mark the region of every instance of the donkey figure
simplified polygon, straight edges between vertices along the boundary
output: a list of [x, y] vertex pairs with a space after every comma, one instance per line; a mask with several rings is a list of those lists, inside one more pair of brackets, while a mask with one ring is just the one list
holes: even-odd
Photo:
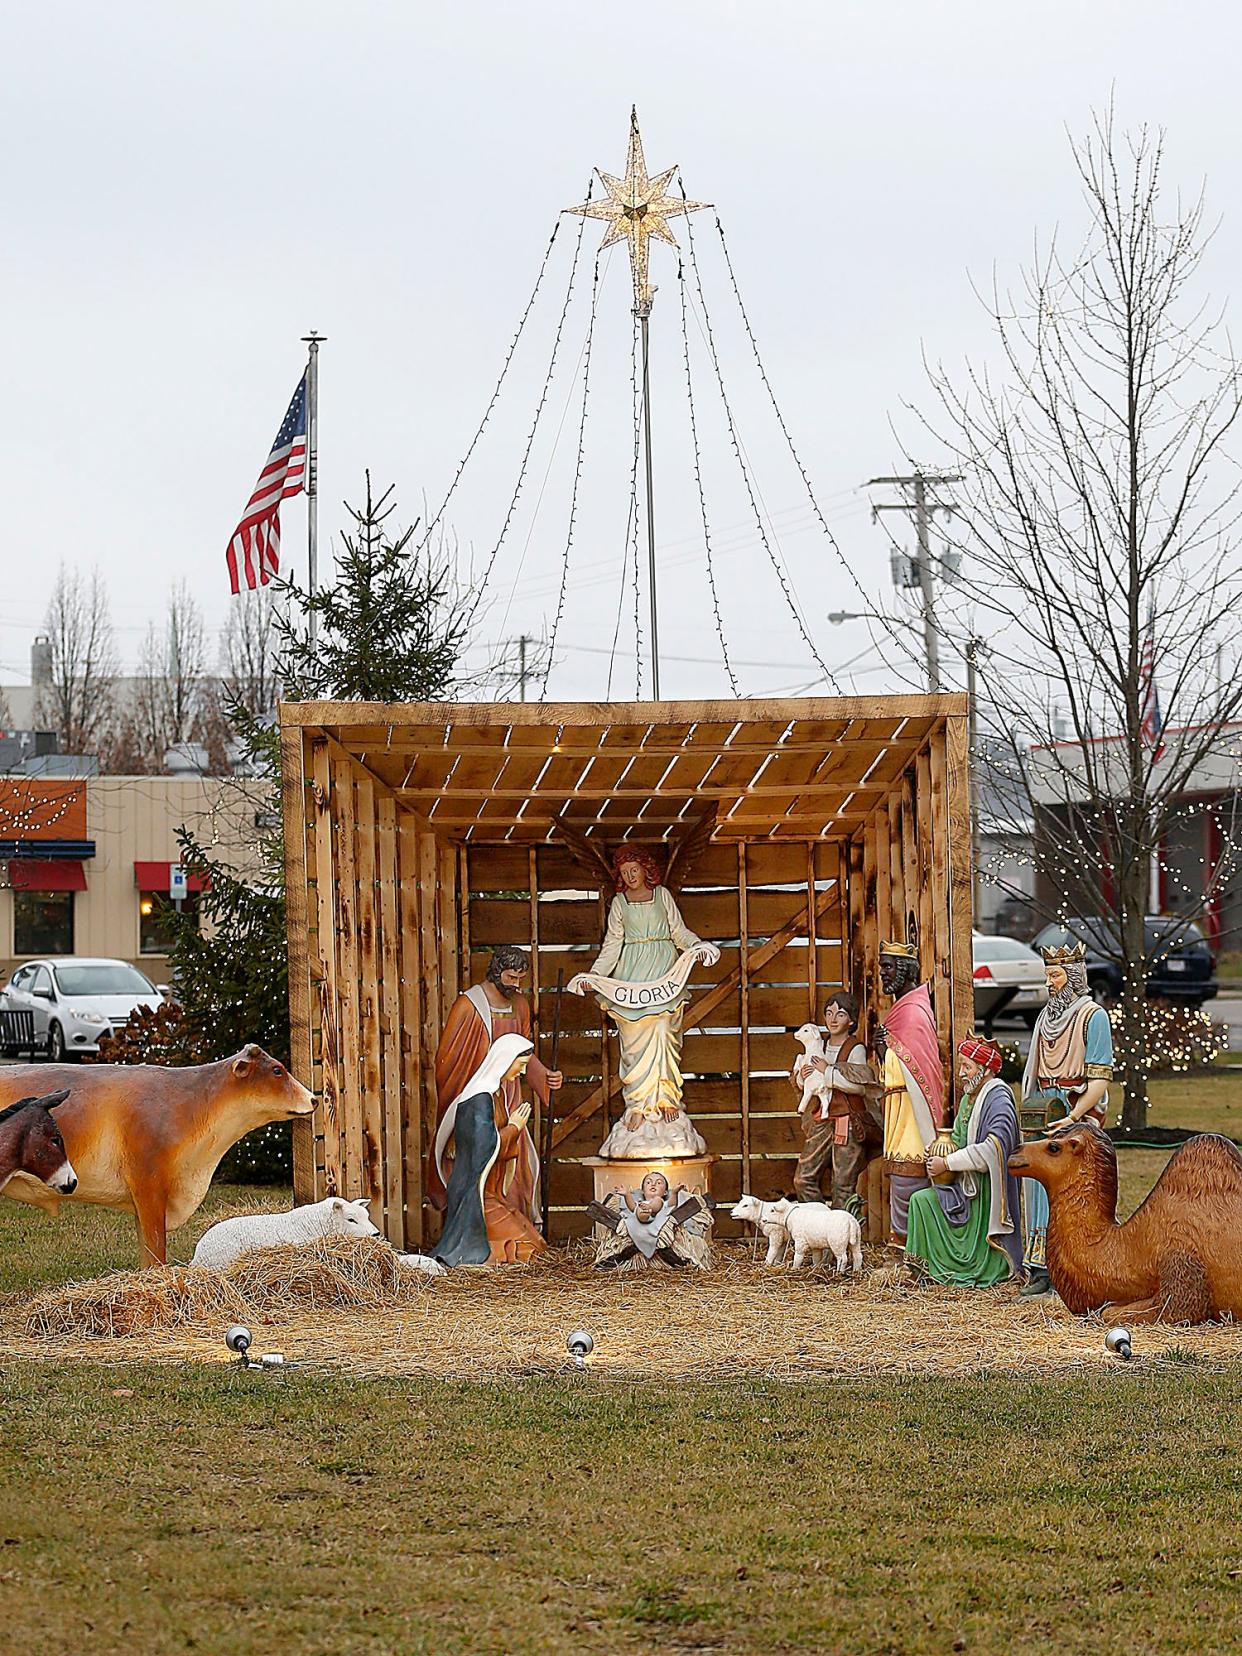
[[66, 1089], [40, 1097], [29, 1097], [19, 1100], [0, 1111], [0, 1191], [15, 1173], [25, 1173], [39, 1180], [58, 1194], [69, 1195], [76, 1189], [77, 1177], [68, 1157], [65, 1143], [51, 1113], [68, 1098], [70, 1092]]

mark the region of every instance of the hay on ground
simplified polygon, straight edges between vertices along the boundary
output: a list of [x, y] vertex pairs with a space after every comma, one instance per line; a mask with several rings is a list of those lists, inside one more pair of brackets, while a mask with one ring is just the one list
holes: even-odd
[[383, 1241], [333, 1236], [302, 1244], [252, 1251], [221, 1270], [190, 1266], [114, 1272], [100, 1278], [44, 1292], [30, 1307], [24, 1320], [27, 1333], [43, 1336], [123, 1337], [202, 1324], [295, 1310], [337, 1307], [371, 1309], [389, 1305], [418, 1290], [428, 1278], [401, 1265], [395, 1252]]
[[228, 1361], [221, 1334], [237, 1319], [254, 1327], [256, 1347], [278, 1345], [290, 1364], [316, 1364], [357, 1374], [491, 1380], [570, 1372], [565, 1336], [579, 1326], [594, 1334], [591, 1380], [703, 1383], [853, 1375], [970, 1376], [986, 1372], [1036, 1376], [1095, 1368], [1123, 1372], [1150, 1362], [1225, 1364], [1242, 1359], [1242, 1325], [1136, 1328], [1133, 1364], [1121, 1364], [1104, 1352], [1104, 1321], [1071, 1317], [1058, 1299], [1021, 1300], [1012, 1286], [972, 1291], [917, 1284], [884, 1249], [867, 1249], [868, 1270], [856, 1278], [819, 1271], [768, 1270], [736, 1243], [719, 1246], [712, 1271], [654, 1269], [639, 1274], [597, 1273], [587, 1247], [553, 1250], [526, 1266], [462, 1268], [434, 1280], [401, 1265], [382, 1242], [333, 1238], [309, 1248], [271, 1250], [247, 1256], [222, 1273], [182, 1270], [124, 1273], [46, 1293], [22, 1317], [16, 1308], [0, 1316], [0, 1348], [14, 1355], [99, 1358], [101, 1334], [113, 1337], [108, 1355], [120, 1359]]

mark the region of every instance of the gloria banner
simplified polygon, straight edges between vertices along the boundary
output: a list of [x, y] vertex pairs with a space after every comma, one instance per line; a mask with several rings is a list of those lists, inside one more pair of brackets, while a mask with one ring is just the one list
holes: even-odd
[[684, 997], [686, 985], [694, 965], [701, 960], [701, 946], [686, 949], [678, 958], [671, 971], [659, 979], [650, 981], [628, 981], [588, 972], [575, 975], [567, 986], [572, 993], [581, 994], [592, 989], [610, 1005], [630, 1014], [658, 1013], [672, 1010]]

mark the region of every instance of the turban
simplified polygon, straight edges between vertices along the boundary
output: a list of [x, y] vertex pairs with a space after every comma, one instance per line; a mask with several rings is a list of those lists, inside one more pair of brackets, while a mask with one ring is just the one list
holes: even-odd
[[995, 1044], [979, 1036], [972, 1035], [959, 1042], [958, 1054], [975, 1062], [992, 1074], [999, 1074], [1003, 1061], [1002, 1054]]

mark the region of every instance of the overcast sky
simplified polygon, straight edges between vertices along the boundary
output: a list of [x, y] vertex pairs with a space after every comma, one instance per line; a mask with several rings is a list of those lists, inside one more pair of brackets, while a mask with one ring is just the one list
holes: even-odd
[[[1084, 222], [1066, 141], [1115, 90], [1119, 122], [1167, 128], [1170, 181], [1206, 189], [1223, 222], [1205, 267], [1211, 291], [1227, 300], [1242, 246], [1237, 8], [1146, 3], [755, 4], [377, 3], [118, 4], [10, 8], [4, 57], [3, 369], [0, 432], [5, 544], [0, 606], [0, 680], [20, 683], [59, 563], [98, 565], [109, 586], [121, 654], [131, 662], [173, 579], [186, 579], [214, 630], [229, 606], [224, 550], [302, 368], [301, 334], [321, 330], [321, 542], [332, 544], [368, 465], [378, 484], [394, 483], [406, 518], [439, 503], [483, 413], [559, 210], [583, 199], [593, 166], [623, 172], [630, 104], [636, 101], [651, 171], [679, 163], [689, 195], [715, 204], [773, 387], [843, 552], [868, 593], [890, 603], [887, 537], [870, 523], [865, 478], [901, 467], [902, 402], [923, 398], [922, 353], [952, 363], [987, 349], [987, 330], [969, 280], [1014, 272], [1036, 232]], [[615, 634], [614, 695], [635, 689], [634, 592], [621, 581], [631, 465], [630, 298], [624, 248], [601, 261], [581, 482], [552, 694], [604, 695]], [[737, 431], [811, 635], [824, 661], [861, 690], [897, 687], [860, 628], [829, 627], [825, 614], [861, 602], [812, 516], [742, 334], [711, 213], [693, 224], [704, 294]], [[655, 246], [651, 332], [664, 695], [727, 692], [707, 582], [689, 428], [677, 253]], [[687, 269], [691, 372], [722, 620], [743, 692], [794, 691], [819, 676], [755, 530], [729, 441], [692, 273]], [[590, 224], [526, 481], [480, 613], [475, 649], [552, 625], [564, 563], [598, 225]], [[496, 547], [544, 380], [581, 220], [566, 218], [497, 410], [445, 517], [478, 570]], [[296, 499], [284, 508], [284, 548], [304, 575], [305, 507]]]

